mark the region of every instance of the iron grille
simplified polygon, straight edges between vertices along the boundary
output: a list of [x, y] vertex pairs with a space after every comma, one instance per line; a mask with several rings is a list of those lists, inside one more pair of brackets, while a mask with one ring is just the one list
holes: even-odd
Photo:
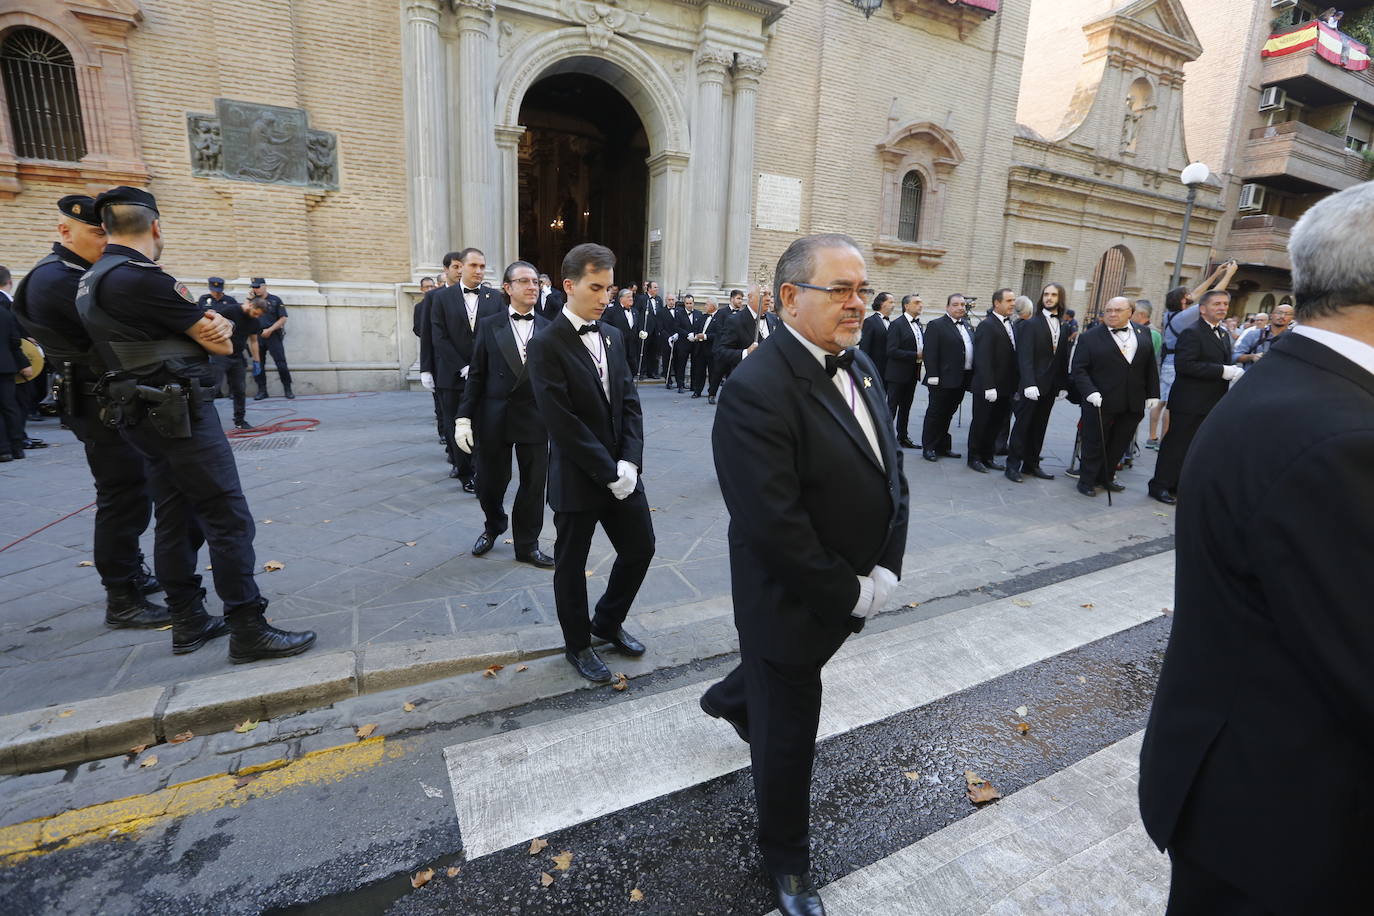
[[911, 171], [905, 175], [902, 182], [898, 229], [898, 238], [904, 241], [917, 242], [924, 187], [922, 176], [916, 171]]
[[86, 153], [75, 67], [72, 56], [60, 41], [37, 29], [21, 28], [11, 32], [0, 47], [0, 63], [17, 155], [21, 157], [62, 161], [79, 161]]
[[1034, 260], [1025, 260], [1023, 267], [1022, 294], [1028, 297], [1038, 306], [1046, 281], [1045, 277], [1049, 267], [1049, 262]]
[[290, 449], [298, 446], [302, 440], [302, 436], [283, 436], [276, 435], [230, 440], [232, 451], [237, 452]]

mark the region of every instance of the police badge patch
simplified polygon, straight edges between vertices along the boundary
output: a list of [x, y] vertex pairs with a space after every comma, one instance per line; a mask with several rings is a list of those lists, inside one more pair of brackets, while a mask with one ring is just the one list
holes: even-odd
[[183, 283], [178, 282], [175, 287], [176, 292], [183, 298], [192, 303], [197, 301], [190, 291], [188, 287]]

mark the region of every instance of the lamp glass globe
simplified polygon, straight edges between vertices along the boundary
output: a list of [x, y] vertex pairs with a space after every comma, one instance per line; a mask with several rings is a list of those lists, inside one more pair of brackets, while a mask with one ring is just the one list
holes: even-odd
[[1201, 162], [1193, 162], [1184, 168], [1180, 176], [1180, 180], [1184, 185], [1189, 186], [1199, 185], [1204, 183], [1209, 179], [1211, 174], [1210, 170], [1206, 164]]

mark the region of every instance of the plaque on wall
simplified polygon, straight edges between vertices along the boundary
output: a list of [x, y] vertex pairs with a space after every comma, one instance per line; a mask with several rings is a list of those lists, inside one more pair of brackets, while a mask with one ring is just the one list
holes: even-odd
[[337, 138], [335, 134], [310, 128], [306, 110], [217, 98], [215, 114], [187, 113], [187, 126], [192, 174], [198, 177], [219, 177], [252, 182], [283, 184], [333, 190], [339, 188]]
[[756, 213], [756, 229], [799, 232], [802, 195], [802, 180], [760, 172], [758, 179]]

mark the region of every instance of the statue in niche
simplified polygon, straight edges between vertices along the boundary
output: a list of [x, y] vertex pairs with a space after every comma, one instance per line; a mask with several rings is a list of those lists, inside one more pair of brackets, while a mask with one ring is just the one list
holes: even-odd
[[1147, 113], [1156, 106], [1146, 104], [1145, 99], [1139, 97], [1134, 92], [1127, 95], [1125, 102], [1125, 111], [1123, 119], [1121, 142], [1121, 148], [1123, 152], [1135, 152], [1140, 137], [1141, 125]]
[[238, 172], [240, 177], [272, 182], [291, 181], [289, 149], [296, 138], [293, 125], [280, 122], [271, 111], [263, 111], [254, 121], [248, 133], [248, 144], [247, 157], [250, 164], [243, 165]]
[[222, 142], [218, 118], [210, 115], [200, 115], [192, 114], [187, 116], [192, 156], [192, 174], [202, 175], [219, 174], [222, 170]]
[[335, 134], [311, 130], [307, 138], [308, 180], [310, 184], [325, 187], [336, 187], [338, 183]]

